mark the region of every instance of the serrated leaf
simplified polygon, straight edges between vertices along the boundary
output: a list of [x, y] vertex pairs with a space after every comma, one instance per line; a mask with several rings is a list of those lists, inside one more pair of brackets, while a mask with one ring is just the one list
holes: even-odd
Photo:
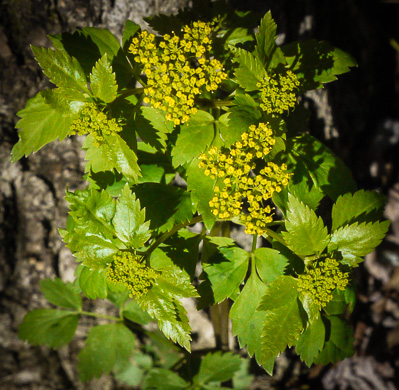
[[310, 293], [302, 291], [299, 295], [299, 298], [302, 304], [302, 306], [305, 311], [307, 315], [307, 322], [311, 324], [319, 319], [320, 315], [320, 306], [316, 304], [315, 305], [314, 297]]
[[263, 359], [271, 359], [275, 358], [289, 346], [289, 347], [295, 344], [303, 330], [304, 324], [298, 300], [297, 280], [289, 276], [281, 276], [269, 285], [268, 289], [258, 308], [259, 311], [265, 311], [264, 316], [264, 324], [261, 336], [262, 350]]
[[18, 330], [18, 334], [21, 339], [27, 341], [33, 345], [45, 345], [52, 348], [58, 348], [69, 343], [74, 336], [79, 320], [79, 315], [76, 313], [68, 311], [47, 309], [36, 309], [26, 314]]
[[234, 295], [238, 290], [240, 285], [243, 281], [248, 270], [249, 258], [249, 253], [243, 249], [236, 247], [221, 247], [215, 255], [207, 259], [207, 263], [203, 264], [203, 273], [200, 278], [206, 280], [199, 285], [199, 293], [204, 292], [211, 288], [213, 297], [214, 303], [219, 303], [229, 297], [235, 298]]
[[73, 309], [80, 310], [82, 306], [82, 299], [80, 295], [75, 292], [72, 283], [65, 283], [59, 278], [52, 279], [48, 278], [40, 282], [40, 290], [48, 301], [58, 306], [69, 309]]
[[21, 119], [17, 122], [16, 127], [19, 131], [19, 142], [13, 146], [11, 162], [16, 162], [21, 158], [37, 151], [48, 143], [57, 139], [61, 141], [68, 135], [70, 126], [73, 120], [77, 118], [79, 110], [85, 103], [69, 99], [64, 94], [61, 98], [57, 89], [55, 90], [46, 90], [39, 93], [33, 98], [29, 99], [24, 109], [20, 110], [17, 114]]
[[352, 66], [357, 66], [353, 58], [341, 50], [333, 47], [327, 42], [317, 42], [315, 39], [302, 42], [295, 42], [282, 46], [281, 49], [286, 57], [287, 63], [295, 73], [299, 76], [301, 91], [309, 90], [322, 87], [323, 84], [333, 81], [337, 79], [336, 75], [348, 72]]
[[315, 214], [316, 213], [291, 194], [288, 194], [288, 201], [285, 226], [288, 231], [282, 233], [287, 245], [292, 251], [301, 256], [307, 256], [321, 253], [326, 247], [329, 241], [329, 237], [327, 229], [324, 225], [323, 220]]
[[381, 242], [387, 233], [390, 223], [389, 221], [382, 221], [384, 222], [368, 223], [365, 222], [361, 224], [356, 223], [342, 227], [337, 230], [331, 235], [331, 239], [328, 248], [329, 252], [339, 251], [343, 257], [341, 262], [350, 266], [355, 266], [363, 260], [360, 258], [373, 251]]
[[376, 192], [360, 190], [352, 194], [350, 192], [339, 197], [333, 206], [332, 213], [332, 232], [343, 226], [355, 222], [372, 222], [382, 218], [385, 204], [385, 198], [383, 195]]
[[201, 363], [198, 374], [194, 378], [194, 383], [205, 384], [209, 382], [224, 382], [231, 379], [236, 371], [240, 368], [241, 364], [241, 360], [239, 356], [235, 355], [230, 352], [223, 353], [220, 351], [213, 353], [209, 353], [203, 357]]
[[237, 81], [239, 85], [247, 91], [259, 90], [257, 84], [266, 74], [265, 68], [259, 58], [254, 56], [249, 52], [243, 49], [238, 48], [236, 52], [236, 56], [235, 60], [239, 63], [239, 67], [235, 71], [235, 76]]
[[188, 221], [192, 219], [194, 213], [194, 209], [191, 198], [190, 193], [178, 187], [174, 186], [157, 183], [144, 183], [134, 187], [135, 192], [142, 203], [146, 210], [147, 218], [151, 221], [150, 224], [151, 229], [163, 232], [171, 230], [174, 225]]
[[230, 111], [218, 117], [217, 124], [217, 128], [219, 132], [219, 135], [223, 142], [223, 147], [228, 147], [230, 146], [241, 138], [241, 134], [243, 133], [243, 128], [234, 127], [233, 128], [229, 118], [231, 113]]
[[177, 374], [170, 370], [162, 368], [153, 368], [147, 375], [144, 381], [143, 386], [144, 389], [165, 390], [173, 390], [186, 389], [189, 384], [182, 378]]
[[126, 184], [116, 204], [116, 209], [115, 214], [112, 220], [112, 223], [115, 229], [115, 235], [129, 247], [135, 248], [139, 248], [144, 245], [151, 235], [149, 231], [149, 222], [145, 222], [146, 216], [145, 210], [141, 208], [140, 202], [129, 188], [128, 184]]
[[186, 311], [180, 302], [173, 295], [166, 291], [157, 283], [159, 279], [158, 277], [150, 290], [149, 290], [147, 294], [139, 299], [139, 303], [142, 309], [146, 311], [153, 319], [157, 321], [160, 329], [168, 339], [178, 343], [187, 350], [191, 350], [190, 342], [191, 338], [190, 334], [191, 330], [186, 312]]
[[55, 50], [32, 46], [31, 47], [36, 59], [43, 70], [43, 73], [49, 78], [51, 82], [59, 87], [62, 87], [88, 91], [86, 76], [81, 66], [77, 60], [69, 55], [66, 51]]
[[268, 360], [264, 360], [261, 346], [260, 337], [262, 331], [265, 316], [263, 312], [256, 310], [267, 290], [267, 286], [260, 279], [256, 273], [252, 272], [239, 296], [233, 305], [230, 311], [230, 317], [232, 320], [232, 334], [238, 336], [239, 344], [241, 348], [247, 347], [249, 356], [255, 355], [258, 364], [262, 364], [270, 375], [273, 369], [274, 359]]
[[162, 270], [162, 274], [156, 281], [157, 287], [161, 289], [167, 293], [175, 298], [179, 299], [191, 297], [198, 297], [198, 294], [195, 288], [191, 283], [185, 272], [177, 267], [169, 268], [163, 270], [160, 268], [156, 268], [156, 265], [153, 267], [158, 270]]
[[336, 316], [328, 317], [328, 322], [326, 326], [327, 340], [323, 349], [319, 355], [314, 361], [314, 363], [325, 365], [329, 363], [334, 363], [338, 361], [352, 356], [354, 352], [353, 346], [354, 338], [352, 329], [346, 321]]
[[79, 278], [79, 284], [82, 291], [85, 296], [90, 299], [106, 299], [108, 291], [107, 286], [107, 278], [105, 269], [92, 269], [84, 266], [81, 271]]
[[290, 156], [293, 160], [298, 177], [302, 176], [309, 177], [320, 191], [328, 196], [335, 201], [339, 196], [348, 192], [352, 192], [356, 191], [356, 186], [351, 173], [342, 160], [332, 153], [330, 149], [318, 140], [310, 135], [305, 134], [287, 141], [287, 150], [291, 151]]
[[309, 368], [313, 363], [320, 352], [323, 349], [325, 340], [325, 328], [321, 315], [319, 318], [307, 327], [307, 328], [300, 336], [295, 346], [296, 351], [298, 355], [300, 355], [301, 360], [305, 362]]
[[191, 161], [199, 156], [203, 152], [204, 152], [211, 143], [215, 135], [215, 130], [214, 126], [215, 120], [212, 115], [204, 111], [199, 110], [196, 114], [192, 115], [189, 122], [180, 126], [180, 132], [177, 138], [175, 146], [172, 150], [172, 162], [174, 167], [177, 167]]
[[95, 97], [99, 98], [101, 100], [106, 103], [110, 103], [116, 98], [117, 94], [118, 86], [116, 82], [115, 73], [113, 73], [112, 67], [109, 61], [106, 52], [96, 63], [92, 70], [90, 77], [90, 87]]
[[99, 146], [94, 145], [94, 138], [90, 133], [84, 141], [83, 148], [86, 152], [85, 159], [87, 162], [85, 169], [86, 173], [91, 171], [95, 172], [106, 171], [111, 171], [114, 169], [122, 174], [133, 183], [136, 183], [139, 175], [140, 175], [140, 169], [137, 163], [137, 157], [135, 153], [121, 136], [117, 134], [111, 135], [104, 135], [104, 142]]
[[124, 304], [122, 312], [122, 316], [127, 319], [133, 322], [143, 325], [145, 325], [151, 322], [151, 318], [148, 314], [148, 313], [142, 310], [139, 305], [135, 300], [129, 300], [128, 302]]
[[259, 275], [262, 279], [264, 283], [269, 283], [276, 279], [284, 274], [284, 271], [288, 263], [288, 259], [276, 250], [269, 248], [259, 248], [254, 251], [256, 266]]
[[141, 112], [144, 118], [148, 120], [154, 128], [158, 131], [162, 138], [166, 139], [167, 135], [173, 131], [174, 127], [173, 122], [166, 120], [164, 111], [159, 110], [152, 107], [143, 106], [141, 108]]
[[199, 159], [194, 159], [187, 170], [187, 190], [191, 192], [191, 196], [193, 204], [196, 205], [197, 211], [202, 215], [206, 229], [211, 229], [215, 222], [216, 218], [214, 214], [212, 213], [208, 202], [213, 198], [214, 192], [215, 180], [204, 174], [204, 170], [198, 167]]
[[98, 378], [103, 374], [109, 374], [118, 360], [124, 360], [129, 358], [135, 345], [135, 338], [132, 332], [121, 323], [117, 322], [112, 324], [100, 325], [91, 328], [85, 343], [85, 345], [79, 353], [78, 358], [78, 363], [79, 379], [82, 381], [87, 381], [93, 378]]
[[276, 48], [276, 42], [275, 44], [276, 36], [277, 26], [273, 19], [270, 11], [265, 14], [265, 15], [261, 20], [258, 32], [255, 36], [257, 44], [255, 48], [257, 55], [264, 65], [267, 65], [271, 59], [272, 55]]

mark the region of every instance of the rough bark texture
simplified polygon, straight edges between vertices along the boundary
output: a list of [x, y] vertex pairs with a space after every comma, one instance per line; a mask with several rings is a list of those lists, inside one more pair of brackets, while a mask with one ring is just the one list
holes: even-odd
[[[156, 0], [3, 0], [0, 4], [0, 223], [0, 292], [0, 389], [107, 389], [122, 388], [110, 377], [104, 377], [85, 385], [77, 382], [76, 357], [91, 323], [88, 319], [79, 328], [77, 336], [71, 345], [57, 351], [31, 347], [17, 338], [17, 329], [27, 311], [46, 305], [39, 291], [39, 280], [57, 275], [65, 280], [72, 280], [76, 261], [62, 243], [56, 229], [65, 226], [67, 206], [64, 200], [65, 187], [74, 190], [85, 186], [82, 180], [83, 162], [80, 141], [76, 138], [67, 139], [60, 144], [52, 143], [33, 155], [13, 165], [9, 163], [10, 150], [18, 138], [14, 126], [17, 120], [16, 112], [23, 108], [28, 98], [49, 85], [33, 58], [29, 45], [51, 46], [46, 34], [54, 34], [86, 26], [108, 27], [114, 34], [120, 34], [127, 18], [142, 24], [142, 17], [156, 12], [173, 13], [187, 1], [181, 0], [166, 1]], [[356, 334], [356, 356], [334, 366], [306, 369], [292, 353], [287, 353], [278, 360], [276, 380], [287, 388], [295, 388], [301, 384], [328, 389], [395, 389], [399, 380], [399, 182], [398, 172], [399, 160], [398, 76], [399, 58], [388, 41], [398, 37], [397, 25], [399, 4], [378, 1], [358, 2], [351, 0], [330, 2], [282, 0], [278, 1], [232, 1], [232, 6], [264, 12], [270, 8], [278, 24], [281, 43], [303, 38], [324, 39], [352, 54], [360, 66], [323, 90], [310, 92], [304, 97], [310, 109], [310, 128], [312, 133], [329, 144], [351, 168], [360, 187], [369, 189], [380, 188], [388, 197], [386, 216], [392, 220], [391, 233], [378, 250], [367, 258], [365, 264], [356, 272], [360, 298], [352, 319]], [[256, 369], [257, 379], [253, 389], [271, 388], [271, 380]], [[205, 329], [207, 322], [202, 316], [196, 323], [206, 342], [211, 332]], [[103, 302], [86, 302], [100, 312], [109, 312], [109, 307]]]

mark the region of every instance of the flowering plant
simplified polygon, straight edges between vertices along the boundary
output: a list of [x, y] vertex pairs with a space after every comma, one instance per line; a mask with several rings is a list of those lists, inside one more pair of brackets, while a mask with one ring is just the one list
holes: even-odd
[[[76, 32], [50, 36], [55, 50], [31, 46], [36, 59], [56, 88], [40, 91], [18, 114], [19, 141], [12, 150], [13, 163], [53, 141], [69, 136], [84, 135], [86, 189], [65, 193], [70, 206], [68, 223], [60, 235], [79, 263], [74, 284], [65, 284], [60, 279], [42, 281], [41, 289], [47, 300], [63, 309], [39, 309], [27, 314], [18, 332], [23, 340], [56, 348], [71, 342], [81, 315], [102, 316], [82, 310], [81, 294], [90, 299], [108, 299], [119, 309], [120, 317], [104, 316], [114, 322], [92, 328], [79, 355], [80, 378], [85, 381], [111, 371], [122, 373], [131, 354], [141, 360], [131, 328], [144, 332], [142, 326], [154, 319], [165, 336], [190, 352], [191, 328], [181, 298], [198, 298], [198, 309], [233, 303], [228, 313], [240, 346], [272, 375], [275, 358], [291, 345], [306, 364], [335, 362], [353, 354], [353, 336], [347, 318], [355, 303], [355, 287], [351, 278], [352, 270], [383, 240], [390, 222], [381, 221], [385, 200], [378, 192], [357, 190], [350, 172], [341, 160], [307, 131], [300, 95], [331, 81], [357, 64], [349, 55], [325, 42], [313, 40], [276, 46], [276, 25], [269, 11], [262, 19], [255, 35], [249, 25], [252, 16], [231, 10], [229, 16], [217, 11], [203, 10], [193, 22], [189, 9], [173, 17], [159, 16], [147, 19], [157, 36], [127, 20], [121, 44], [108, 30], [87, 27]], [[191, 379], [192, 385], [228, 381], [241, 364], [233, 355], [215, 353], [204, 356], [197, 376]], [[144, 388], [162, 386], [161, 376], [171, 379], [170, 365], [147, 368]], [[253, 236], [251, 251], [242, 250], [230, 236], [230, 225], [242, 225], [246, 234]], [[332, 204], [328, 215], [322, 215], [318, 208], [321, 201]], [[173, 377], [183, 388], [189, 379]], [[187, 228], [195, 224], [201, 225], [200, 231]], [[267, 246], [257, 247], [261, 236]], [[200, 262], [202, 273], [196, 273]]]

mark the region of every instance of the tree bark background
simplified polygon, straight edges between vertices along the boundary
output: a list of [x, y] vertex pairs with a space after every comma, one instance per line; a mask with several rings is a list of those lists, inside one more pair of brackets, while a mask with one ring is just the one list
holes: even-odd
[[[370, 255], [356, 273], [359, 299], [352, 321], [356, 337], [356, 356], [334, 366], [306, 369], [292, 353], [285, 354], [277, 364], [277, 379], [284, 388], [295, 388], [302, 383], [318, 389], [397, 389], [399, 381], [399, 80], [399, 55], [390, 44], [390, 38], [398, 39], [399, 2], [341, 0], [337, 1], [285, 0], [278, 1], [231, 1], [231, 6], [245, 10], [251, 9], [262, 14], [270, 8], [277, 23], [280, 43], [311, 38], [328, 41], [354, 56], [360, 66], [322, 90], [308, 92], [303, 99], [310, 110], [309, 126], [311, 133], [324, 141], [349, 165], [360, 188], [381, 190], [389, 198], [385, 216], [393, 221], [390, 234], [377, 251]], [[68, 346], [56, 351], [40, 347], [31, 347], [17, 338], [17, 329], [27, 311], [47, 305], [39, 292], [39, 281], [47, 277], [58, 276], [65, 280], [72, 280], [76, 262], [58, 236], [58, 228], [65, 226], [67, 211], [64, 195], [66, 185], [71, 191], [86, 186], [82, 180], [83, 160], [80, 140], [76, 137], [68, 138], [60, 144], [52, 143], [28, 158], [10, 166], [10, 152], [18, 137], [14, 126], [18, 119], [15, 113], [25, 106], [27, 99], [50, 85], [34, 60], [29, 44], [51, 47], [47, 35], [89, 26], [106, 27], [119, 36], [127, 18], [145, 26], [141, 17], [158, 12], [171, 13], [186, 4], [185, 0], [162, 1], [157, 0], [2, 0], [0, 7], [0, 265], [0, 389], [107, 389], [124, 388], [110, 377], [104, 377], [87, 384], [78, 383], [76, 369], [76, 358], [92, 320], [80, 324], [76, 339]], [[271, 380], [256, 369], [257, 377], [254, 389], [270, 388]], [[86, 302], [100, 312], [109, 312], [105, 302]]]

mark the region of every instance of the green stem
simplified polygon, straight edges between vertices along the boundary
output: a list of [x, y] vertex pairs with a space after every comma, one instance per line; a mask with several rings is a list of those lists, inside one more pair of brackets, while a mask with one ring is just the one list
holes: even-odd
[[226, 106], [232, 106], [236, 104], [233, 100], [214, 100], [202, 98], [197, 98], [196, 101], [199, 105], [205, 108], [216, 108]]
[[100, 318], [107, 319], [119, 322], [123, 321], [123, 319], [117, 317], [105, 315], [97, 313], [88, 312], [84, 311], [79, 311], [81, 312], [76, 312], [80, 314], [89, 316], [94, 317]]
[[144, 92], [144, 88], [130, 88], [122, 91], [121, 94], [115, 99], [121, 99], [132, 95], [136, 95], [141, 94]]
[[287, 246], [286, 242], [285, 241], [280, 234], [277, 233], [273, 231], [273, 230], [266, 227], [265, 230], [266, 230], [266, 234], [270, 237], [279, 242], [285, 246]]
[[252, 253], [256, 250], [257, 246], [257, 236], [258, 238], [257, 234], [254, 234], [253, 236], [252, 247], [252, 251], [251, 251]]
[[179, 230], [187, 226], [194, 224], [198, 222], [202, 222], [202, 215], [195, 217], [191, 220], [188, 222], [182, 223], [175, 226], [170, 231], [165, 233], [156, 240], [146, 251], [142, 252], [136, 252], [141, 255], [146, 255], [148, 260], [148, 256], [162, 243], [170, 237]]

